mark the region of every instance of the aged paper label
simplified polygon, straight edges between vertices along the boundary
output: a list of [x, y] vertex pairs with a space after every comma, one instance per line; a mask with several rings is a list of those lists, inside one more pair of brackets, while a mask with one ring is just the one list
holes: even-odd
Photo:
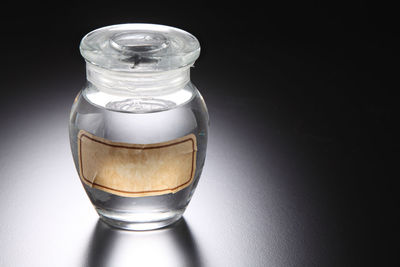
[[113, 142], [93, 135], [85, 131], [81, 130], [78, 135], [78, 150], [80, 173], [81, 180], [87, 185], [116, 195], [128, 197], [135, 197], [150, 196], [174, 193], [190, 185], [193, 181], [196, 165], [197, 144], [195, 135], [191, 134], [171, 141], [154, 144], [136, 144]]

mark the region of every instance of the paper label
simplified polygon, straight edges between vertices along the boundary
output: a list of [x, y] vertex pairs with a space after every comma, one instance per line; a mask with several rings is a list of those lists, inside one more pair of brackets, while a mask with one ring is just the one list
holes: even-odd
[[83, 182], [89, 186], [117, 195], [127, 197], [133, 197], [152, 196], [173, 193], [183, 189], [191, 184], [193, 180], [196, 166], [196, 162], [197, 144], [195, 135], [191, 134], [171, 141], [154, 144], [136, 144], [113, 142], [106, 139], [95, 136], [81, 129], [78, 135], [78, 150], [80, 173], [80, 177]]

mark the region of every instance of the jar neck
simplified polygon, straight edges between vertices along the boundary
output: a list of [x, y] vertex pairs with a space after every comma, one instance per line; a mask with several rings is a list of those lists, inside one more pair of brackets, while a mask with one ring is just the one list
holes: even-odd
[[183, 67], [178, 69], [160, 72], [121, 72], [104, 69], [87, 62], [86, 66], [87, 80], [95, 86], [99, 90], [110, 94], [119, 95], [125, 95], [146, 96], [170, 94], [183, 88], [190, 80], [190, 66]]

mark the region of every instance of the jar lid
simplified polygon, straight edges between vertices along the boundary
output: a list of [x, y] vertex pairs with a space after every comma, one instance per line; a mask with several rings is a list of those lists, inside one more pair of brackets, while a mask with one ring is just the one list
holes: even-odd
[[200, 46], [198, 41], [194, 36], [187, 32], [173, 27], [151, 24], [121, 24], [100, 28], [89, 33], [82, 39], [80, 46], [81, 53], [87, 62], [102, 68], [115, 71], [132, 72], [150, 72], [171, 70], [192, 65], [198, 57], [200, 53]]

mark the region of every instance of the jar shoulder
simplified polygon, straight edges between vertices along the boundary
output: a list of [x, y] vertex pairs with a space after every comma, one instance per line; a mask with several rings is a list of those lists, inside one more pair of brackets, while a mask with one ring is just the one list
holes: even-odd
[[[94, 106], [118, 112], [139, 113], [149, 113], [169, 110], [193, 102], [205, 106], [204, 100], [196, 87], [189, 81], [182, 89], [171, 92], [155, 94], [146, 94], [142, 92], [139, 94], [111, 94], [98, 89], [94, 85], [89, 83], [82, 91], [79, 97], [78, 101], [86, 101]], [[198, 101], [199, 97], [202, 101]]]

